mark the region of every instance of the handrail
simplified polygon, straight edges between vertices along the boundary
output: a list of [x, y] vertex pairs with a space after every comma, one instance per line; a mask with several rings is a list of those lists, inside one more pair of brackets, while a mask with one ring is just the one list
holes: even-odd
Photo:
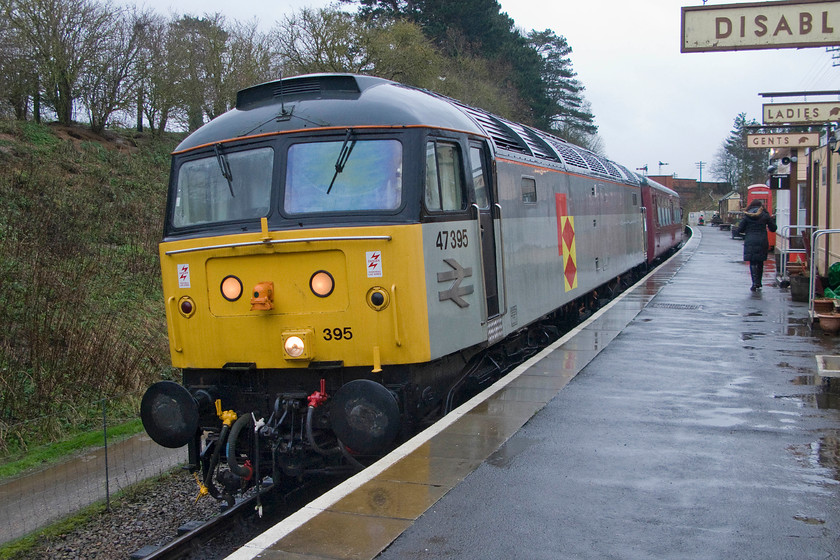
[[840, 229], [825, 229], [823, 230], [818, 230], [812, 233], [811, 238], [810, 272], [809, 287], [809, 314], [813, 319], [814, 313], [814, 300], [816, 285], [817, 263], [817, 243], [819, 238], [825, 235], [840, 233]]
[[483, 252], [484, 250], [484, 245], [481, 234], [481, 224], [480, 207], [474, 203], [470, 207], [476, 210], [476, 235], [478, 246], [480, 272], [480, 276], [482, 281], [482, 291], [483, 291], [481, 299], [482, 303], [481, 309], [482, 315], [481, 325], [486, 325], [489, 314], [487, 307], [487, 290], [486, 286], [487, 280], [485, 277], [484, 258]]
[[780, 237], [785, 240], [786, 248], [780, 248], [779, 252], [781, 256], [780, 263], [780, 269], [778, 275], [778, 279], [784, 279], [787, 275], [787, 260], [786, 255], [792, 253], [803, 254], [807, 254], [807, 250], [803, 248], [803, 249], [790, 250], [790, 236], [786, 233], [793, 228], [800, 229], [816, 229], [818, 226], [806, 225], [785, 225], [780, 229], [779, 236]]
[[392, 284], [391, 289], [391, 296], [392, 300], [391, 304], [392, 310], [392, 316], [394, 324], [394, 329], [395, 343], [398, 348], [402, 346], [399, 327], [399, 315], [397, 307], [397, 291], [396, 284]]
[[504, 301], [504, 308], [500, 315], [501, 316], [506, 315], [508, 308], [507, 285], [506, 277], [505, 254], [505, 249], [502, 220], [503, 222], [502, 209], [500, 203], [495, 203], [494, 206], [498, 211], [499, 217], [498, 215], [499, 224], [498, 231], [501, 250], [499, 252], [501, 256], [501, 265], [502, 271], [501, 275]]
[[277, 244], [298, 243], [306, 243], [328, 241], [348, 241], [371, 240], [379, 240], [390, 241], [392, 236], [383, 235], [381, 236], [345, 236], [279, 239], [264, 241], [245, 242], [206, 246], [167, 251], [165, 254], [168, 256], [179, 254], [208, 250], [245, 247], [254, 246], [269, 246]]

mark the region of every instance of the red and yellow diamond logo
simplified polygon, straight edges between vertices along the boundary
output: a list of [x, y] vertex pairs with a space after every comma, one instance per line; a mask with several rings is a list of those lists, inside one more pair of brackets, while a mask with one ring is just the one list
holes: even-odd
[[557, 217], [558, 239], [558, 249], [559, 255], [563, 257], [564, 285], [565, 291], [569, 291], [577, 287], [576, 250], [575, 242], [574, 217], [568, 215], [567, 202], [567, 196], [564, 194], [555, 194]]

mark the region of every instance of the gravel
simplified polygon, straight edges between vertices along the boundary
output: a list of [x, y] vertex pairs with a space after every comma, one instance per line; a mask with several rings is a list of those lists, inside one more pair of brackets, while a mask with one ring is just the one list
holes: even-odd
[[197, 485], [192, 475], [180, 469], [159, 479], [152, 484], [146, 483], [137, 491], [131, 491], [117, 501], [112, 501], [111, 510], [94, 514], [88, 521], [68, 532], [53, 536], [39, 536], [35, 547], [26, 552], [12, 557], [17, 560], [51, 559], [68, 560], [82, 559], [89, 560], [127, 559], [136, 551], [147, 545], [163, 545], [176, 537], [178, 528], [189, 521], [207, 521], [219, 513], [219, 504], [209, 496], [201, 499], [196, 503]]

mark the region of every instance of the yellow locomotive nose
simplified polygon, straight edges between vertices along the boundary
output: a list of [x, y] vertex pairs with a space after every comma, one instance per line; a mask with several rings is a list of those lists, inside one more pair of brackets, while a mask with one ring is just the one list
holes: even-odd
[[274, 289], [273, 282], [260, 282], [253, 288], [253, 296], [251, 299], [251, 310], [273, 310], [273, 303]]

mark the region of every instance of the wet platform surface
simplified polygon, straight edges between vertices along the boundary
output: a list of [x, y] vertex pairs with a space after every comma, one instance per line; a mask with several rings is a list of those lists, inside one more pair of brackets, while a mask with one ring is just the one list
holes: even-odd
[[355, 559], [462, 558], [827, 558], [840, 556], [840, 400], [818, 376], [815, 354], [840, 354], [839, 338], [811, 328], [807, 303], [792, 302], [788, 292], [772, 286], [772, 260], [767, 263], [764, 292], [751, 293], [748, 264], [741, 262], [741, 242], [716, 229], [701, 227], [685, 250], [577, 330], [395, 452], [339, 486], [241, 549], [229, 558], [350, 558]]

